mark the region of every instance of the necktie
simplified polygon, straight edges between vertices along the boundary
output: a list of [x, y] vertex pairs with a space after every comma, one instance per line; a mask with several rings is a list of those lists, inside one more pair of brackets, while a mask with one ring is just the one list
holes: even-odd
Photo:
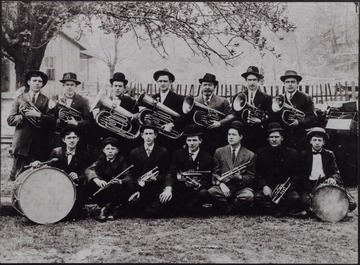
[[312, 154], [315, 155], [320, 155], [321, 153], [321, 151], [313, 151]]
[[33, 94], [31, 101], [34, 105], [35, 103], [35, 94]]
[[236, 158], [235, 149], [233, 149], [232, 152], [232, 162], [234, 163]]
[[251, 92], [250, 98], [250, 102], [248, 102], [252, 105], [254, 105], [253, 102], [253, 92]]
[[210, 102], [210, 97], [208, 96], [206, 96], [205, 99], [205, 103], [208, 107]]
[[148, 157], [150, 156], [151, 152], [150, 148], [146, 148], [146, 152]]
[[194, 153], [189, 153], [189, 157], [190, 161], [194, 162], [192, 161], [194, 161], [193, 157]]

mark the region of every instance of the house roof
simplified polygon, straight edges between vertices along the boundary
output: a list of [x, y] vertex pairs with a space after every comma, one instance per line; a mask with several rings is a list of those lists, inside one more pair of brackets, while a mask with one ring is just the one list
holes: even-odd
[[80, 49], [80, 50], [84, 51], [82, 50], [86, 50], [86, 48], [78, 42], [76, 41], [68, 35], [62, 31], [60, 31], [59, 34], [61, 34], [63, 36], [71, 42], [78, 46]]

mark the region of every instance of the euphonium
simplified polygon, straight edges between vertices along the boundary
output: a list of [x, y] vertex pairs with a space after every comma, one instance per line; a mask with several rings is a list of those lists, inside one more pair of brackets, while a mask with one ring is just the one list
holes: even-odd
[[69, 120], [73, 117], [78, 122], [83, 120], [83, 118], [81, 112], [71, 107], [69, 107], [64, 103], [60, 101], [56, 102], [59, 106], [59, 110], [58, 115], [61, 120], [65, 121]]
[[244, 92], [240, 92], [234, 98], [232, 107], [235, 113], [243, 122], [248, 123], [248, 119], [254, 118], [258, 118], [261, 120], [265, 119], [267, 117], [266, 113], [262, 110], [253, 105], [249, 104], [247, 101], [247, 97], [245, 93]]
[[133, 139], [137, 138], [140, 134], [139, 126], [136, 122], [132, 122], [132, 120], [136, 115], [119, 106], [114, 105], [110, 98], [106, 97], [103, 90], [101, 90], [96, 97], [91, 106], [90, 111], [91, 112], [97, 107], [103, 109], [96, 115], [95, 120], [98, 125], [118, 135], [128, 139]]
[[207, 127], [211, 125], [214, 121], [218, 121], [222, 120], [225, 116], [225, 114], [221, 112], [211, 108], [203, 104], [196, 101], [195, 100], [193, 96], [186, 96], [183, 102], [182, 109], [185, 114], [187, 114], [192, 111], [194, 111], [193, 116], [193, 121], [197, 124], [201, 126]]
[[140, 111], [138, 119], [140, 124], [144, 124], [147, 120], [151, 120], [159, 131], [159, 133], [173, 139], [177, 139], [183, 134], [175, 130], [171, 130], [170, 132], [165, 131], [162, 127], [166, 124], [173, 122], [177, 118], [181, 116], [178, 113], [169, 108], [155, 99], [148, 95], [144, 92], [139, 95], [138, 104], [145, 107], [147, 107]]
[[36, 111], [41, 114], [41, 113], [36, 106], [24, 97], [24, 95], [23, 94], [21, 98], [24, 102], [23, 101], [19, 106], [19, 111], [22, 116], [28, 120], [31, 124], [37, 128], [42, 128], [43, 126], [43, 125], [40, 118], [38, 117], [28, 116], [24, 113], [28, 110], [30, 110], [32, 109]]
[[271, 196], [271, 200], [276, 204], [278, 204], [281, 199], [284, 195], [291, 185], [290, 180], [290, 178], [288, 178], [284, 183], [280, 184], [277, 185], [272, 192], [270, 196]]
[[274, 97], [272, 101], [272, 109], [275, 113], [276, 112], [282, 111], [282, 119], [284, 123], [289, 125], [290, 124], [294, 122], [294, 120], [303, 120], [305, 117], [305, 113], [286, 103], [283, 95], [279, 95], [275, 97]]
[[252, 161], [248, 161], [224, 173], [219, 177], [216, 175], [214, 175], [220, 183], [221, 182], [225, 183], [231, 180], [236, 174], [241, 172], [245, 170], [246, 168]]

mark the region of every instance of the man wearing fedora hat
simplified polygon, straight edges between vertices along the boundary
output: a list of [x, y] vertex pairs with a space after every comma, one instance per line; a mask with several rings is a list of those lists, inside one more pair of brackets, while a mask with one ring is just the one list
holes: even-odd
[[306, 140], [305, 134], [305, 130], [312, 127], [316, 126], [318, 120], [314, 108], [314, 104], [310, 96], [303, 92], [298, 90], [298, 86], [302, 78], [296, 71], [290, 70], [286, 70], [284, 75], [279, 78], [284, 83], [285, 89], [285, 93], [281, 95], [284, 99], [284, 103], [285, 103], [304, 113], [305, 117], [300, 119], [295, 117], [290, 124], [285, 123], [281, 117], [282, 115], [282, 110], [275, 114], [277, 121], [282, 125], [284, 129], [285, 141], [285, 145], [297, 149], [298, 151], [302, 150], [306, 148], [308, 144]]
[[[213, 160], [214, 161], [213, 178], [215, 185], [208, 190], [213, 202], [213, 204], [217, 212], [221, 214], [228, 214], [232, 212], [244, 212], [249, 209], [253, 201], [254, 194], [253, 187], [255, 176], [255, 154], [246, 148], [241, 143], [243, 136], [244, 125], [239, 121], [234, 121], [229, 125], [228, 130], [227, 139], [229, 144], [216, 150]], [[236, 168], [241, 169], [239, 168], [243, 167], [240, 172], [236, 172]], [[225, 173], [229, 177], [222, 179]]]
[[[313, 191], [319, 184], [324, 183], [333, 184], [343, 186], [342, 180], [333, 151], [323, 148], [329, 137], [324, 128], [318, 127], [312, 127], [306, 135], [311, 147], [300, 152], [300, 161], [302, 161], [301, 168], [301, 181], [300, 192], [302, 201], [306, 211], [310, 212], [311, 195]], [[353, 211], [357, 206], [355, 199], [353, 197], [347, 189], [346, 191], [349, 201], [349, 211]]]
[[[53, 123], [54, 120], [52, 111], [48, 108], [49, 99], [45, 95], [41, 93], [41, 89], [46, 85], [48, 78], [46, 74], [38, 70], [28, 71], [25, 77], [25, 90], [19, 95], [15, 99], [12, 105], [7, 121], [8, 125], [15, 127], [13, 142], [14, 165], [10, 175], [10, 180], [15, 180], [24, 169], [24, 166], [36, 160], [44, 161], [48, 158], [50, 151], [50, 139], [52, 131], [49, 129]], [[40, 128], [33, 124], [34, 119], [40, 124]], [[19, 112], [26, 105], [28, 105], [23, 112]]]
[[[194, 124], [186, 125], [183, 135], [186, 142], [186, 147], [176, 150], [173, 155], [168, 172], [165, 179], [164, 190], [160, 195], [160, 200], [166, 210], [174, 211], [178, 214], [182, 215], [190, 212], [192, 214], [201, 214], [205, 211], [202, 206], [202, 205], [208, 202], [209, 198], [207, 189], [211, 186], [211, 171], [213, 166], [211, 156], [201, 149], [203, 129], [201, 126]], [[180, 173], [190, 172], [191, 171], [194, 173], [198, 172], [198, 173], [187, 178]]]
[[[144, 143], [130, 151], [129, 161], [134, 167], [131, 173], [134, 179], [138, 184], [138, 188], [140, 192], [139, 206], [138, 209], [141, 217], [146, 218], [155, 217], [160, 215], [161, 208], [161, 204], [159, 200], [159, 195], [161, 192], [163, 187], [166, 174], [169, 166], [170, 154], [167, 149], [157, 144], [155, 140], [158, 134], [158, 130], [151, 121], [146, 121], [140, 128], [140, 133]], [[141, 176], [157, 167], [157, 169], [153, 172], [158, 171], [158, 175], [151, 178], [146, 181], [141, 181]]]
[[[259, 213], [272, 215], [276, 217], [280, 217], [288, 213], [296, 214], [301, 216], [301, 208], [302, 206], [300, 197], [296, 190], [296, 185], [299, 178], [299, 167], [298, 154], [296, 150], [283, 145], [283, 129], [278, 122], [273, 122], [268, 125], [267, 138], [269, 145], [266, 147], [259, 149], [256, 154], [256, 181], [257, 191], [255, 192], [254, 203], [254, 207]], [[276, 186], [286, 183], [287, 179], [290, 186], [279, 201], [280, 202], [274, 203], [277, 198], [274, 198], [272, 194]]]

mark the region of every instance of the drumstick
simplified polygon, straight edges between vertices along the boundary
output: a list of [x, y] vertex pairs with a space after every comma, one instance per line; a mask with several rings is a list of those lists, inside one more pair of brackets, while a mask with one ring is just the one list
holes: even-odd
[[[52, 159], [47, 161], [41, 162], [40, 166], [41, 165], [45, 165], [50, 163], [55, 162], [59, 160], [58, 158], [52, 158]], [[24, 169], [26, 169], [31, 167], [31, 164], [27, 165], [26, 166], [25, 164]]]

